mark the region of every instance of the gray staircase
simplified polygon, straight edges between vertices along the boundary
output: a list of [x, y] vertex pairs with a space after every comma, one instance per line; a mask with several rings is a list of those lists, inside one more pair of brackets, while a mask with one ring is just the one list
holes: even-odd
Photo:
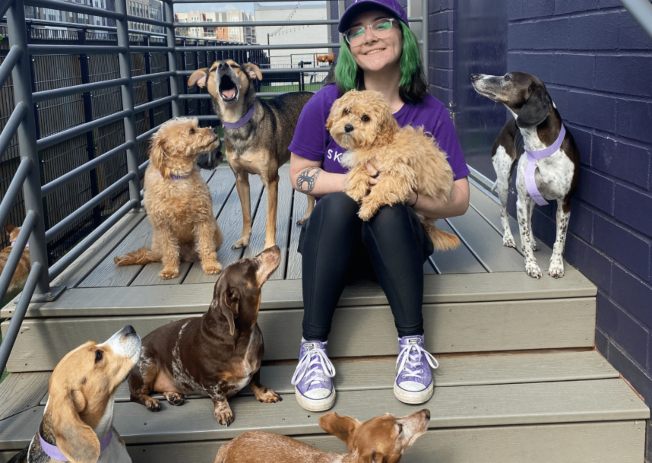
[[[432, 413], [428, 432], [403, 457], [404, 462], [481, 463], [643, 463], [648, 407], [594, 348], [596, 287], [570, 265], [565, 278], [533, 280], [523, 273], [517, 251], [502, 248], [496, 229], [497, 204], [474, 188], [470, 215], [445, 224], [466, 239], [467, 250], [457, 262], [449, 256], [434, 259], [436, 271], [425, 276], [424, 314], [428, 347], [439, 358], [435, 395], [426, 406]], [[201, 314], [209, 305], [213, 284], [194, 277], [191, 268], [186, 284], [153, 285], [134, 275], [130, 286], [84, 284], [113, 254], [128, 245], [123, 241], [142, 224], [131, 215], [115, 227], [68, 275], [75, 282], [56, 302], [31, 306], [8, 365], [11, 375], [0, 386], [0, 463], [27, 444], [38, 427], [46, 400], [48, 374], [61, 356], [87, 339], [102, 340], [127, 322], [143, 335], [167, 321]], [[297, 355], [302, 308], [300, 279], [271, 280], [265, 285], [259, 322], [265, 336], [266, 352], [261, 381], [281, 393], [284, 400], [277, 404], [259, 404], [247, 390], [230, 402], [237, 418], [229, 428], [216, 424], [208, 398], [192, 397], [181, 407], [167, 406], [156, 414], [128, 401], [126, 384], [118, 390], [114, 421], [135, 462], [212, 462], [219, 445], [246, 430], [257, 429], [287, 434], [327, 450], [344, 451], [343, 443], [323, 433], [317, 424], [320, 414], [303, 411], [295, 402], [289, 381]], [[391, 392], [397, 342], [390, 311], [382, 291], [373, 282], [347, 287], [336, 312], [329, 348], [338, 372], [336, 412], [364, 419], [383, 413], [406, 414], [420, 408], [398, 403]], [[543, 264], [550, 251], [543, 245], [538, 257]], [[1, 312], [4, 318], [12, 315], [11, 303]], [[288, 269], [297, 267], [288, 253]], [[118, 281], [112, 276], [101, 281]]]

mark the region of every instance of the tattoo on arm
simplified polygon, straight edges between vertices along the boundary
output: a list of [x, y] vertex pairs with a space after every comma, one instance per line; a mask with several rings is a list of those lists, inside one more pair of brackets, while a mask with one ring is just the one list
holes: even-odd
[[301, 171], [298, 176], [296, 182], [296, 188], [300, 191], [306, 193], [310, 193], [314, 189], [317, 179], [319, 175], [322, 171], [322, 169], [318, 167], [310, 167]]

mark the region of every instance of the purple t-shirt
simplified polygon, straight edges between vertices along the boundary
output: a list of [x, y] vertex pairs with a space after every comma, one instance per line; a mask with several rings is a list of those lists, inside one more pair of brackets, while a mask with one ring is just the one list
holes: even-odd
[[[340, 95], [336, 84], [329, 84], [320, 89], [307, 103], [304, 107], [299, 118], [292, 140], [289, 146], [289, 151], [302, 157], [315, 161], [321, 161], [323, 171], [335, 173], [344, 173], [348, 170], [340, 164], [341, 158], [345, 150], [334, 141], [325, 127], [332, 104]], [[415, 127], [423, 127], [425, 132], [434, 136], [439, 146], [447, 155], [456, 180], [469, 176], [469, 171], [464, 159], [460, 144], [448, 111], [440, 101], [428, 94], [419, 104], [405, 104], [394, 116], [400, 127], [408, 125]]]

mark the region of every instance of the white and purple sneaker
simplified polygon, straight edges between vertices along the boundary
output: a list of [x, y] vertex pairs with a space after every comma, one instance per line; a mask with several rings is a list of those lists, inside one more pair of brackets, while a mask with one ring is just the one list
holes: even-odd
[[297, 401], [301, 407], [308, 411], [317, 412], [328, 410], [333, 406], [336, 395], [332, 379], [335, 375], [335, 369], [328, 357], [326, 350], [327, 342], [302, 340], [298, 363], [290, 383], [295, 386], [295, 394]]
[[396, 378], [394, 384], [394, 395], [399, 401], [409, 404], [420, 404], [429, 400], [433, 394], [434, 388], [431, 368], [436, 369], [439, 365], [435, 357], [424, 348], [424, 339], [423, 335], [417, 335], [413, 336], [405, 336], [399, 338], [399, 352], [396, 364], [397, 365]]

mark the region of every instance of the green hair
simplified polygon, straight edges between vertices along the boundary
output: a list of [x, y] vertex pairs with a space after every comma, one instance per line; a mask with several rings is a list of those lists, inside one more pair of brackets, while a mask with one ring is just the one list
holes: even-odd
[[[399, 21], [403, 39], [400, 66], [401, 77], [399, 84], [399, 94], [403, 100], [412, 103], [421, 101], [427, 92], [427, 84], [423, 70], [417, 39], [411, 29], [403, 22]], [[340, 42], [340, 50], [335, 69], [335, 80], [342, 93], [354, 89], [363, 90], [364, 86], [363, 73], [358, 67], [349, 48], [349, 44], [342, 38]]]

